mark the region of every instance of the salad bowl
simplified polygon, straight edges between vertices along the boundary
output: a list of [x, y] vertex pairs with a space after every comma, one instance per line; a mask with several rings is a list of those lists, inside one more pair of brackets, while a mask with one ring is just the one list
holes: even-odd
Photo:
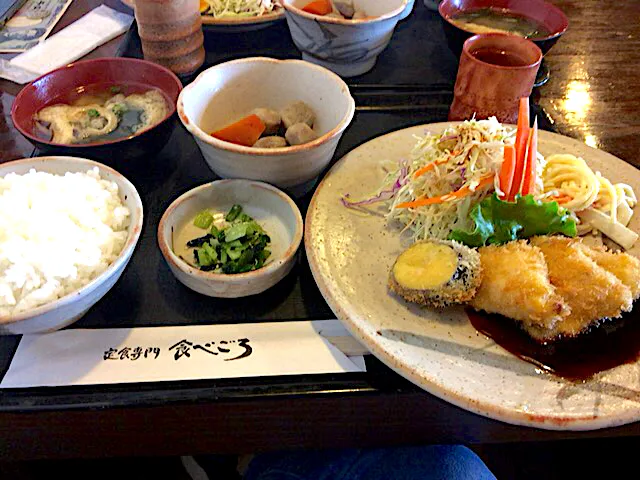
[[[239, 33], [253, 31], [263, 29], [271, 26], [284, 20], [284, 10], [275, 2], [271, 2], [275, 4], [275, 8], [270, 12], [261, 15], [241, 16], [241, 15], [218, 18], [203, 11], [201, 17], [202, 25], [204, 30], [219, 33]], [[135, 8], [135, 0], [120, 0], [126, 5], [131, 8]], [[200, 0], [200, 5], [201, 11], [207, 7], [207, 3]], [[249, 0], [240, 0], [243, 4], [256, 3]]]

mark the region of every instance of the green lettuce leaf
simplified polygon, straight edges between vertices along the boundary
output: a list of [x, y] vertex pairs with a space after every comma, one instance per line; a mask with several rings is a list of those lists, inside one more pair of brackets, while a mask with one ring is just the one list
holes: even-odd
[[537, 235], [553, 234], [557, 233], [572, 237], [577, 235], [576, 224], [566, 209], [560, 207], [557, 202], [543, 202], [535, 200], [532, 195], [521, 196], [517, 195], [514, 202], [501, 201], [495, 192], [491, 197], [486, 198], [471, 209], [469, 216], [475, 225], [475, 229], [467, 231], [458, 228], [452, 232], [449, 238], [472, 247], [478, 247], [490, 244], [500, 244]]

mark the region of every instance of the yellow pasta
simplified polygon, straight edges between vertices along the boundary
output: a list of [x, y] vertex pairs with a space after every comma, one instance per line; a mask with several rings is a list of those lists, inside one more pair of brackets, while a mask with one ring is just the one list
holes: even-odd
[[617, 209], [619, 202], [619, 198], [618, 191], [611, 182], [600, 174], [600, 172], [596, 172], [596, 175], [599, 181], [600, 189], [595, 201], [592, 207], [598, 210], [609, 214], [613, 222], [617, 221]]
[[[632, 209], [637, 203], [637, 198], [632, 188], [628, 185], [621, 183], [614, 185], [599, 172], [593, 172], [583, 159], [570, 154], [556, 154], [548, 157], [542, 175], [544, 195], [552, 199], [556, 199], [564, 207], [573, 212], [580, 212], [589, 208], [605, 213], [611, 219], [611, 223], [619, 222], [626, 226], [630, 218]], [[588, 224], [582, 224], [578, 229], [580, 234], [584, 234], [592, 227]]]
[[586, 209], [595, 202], [601, 187], [601, 182], [594, 172], [590, 169], [584, 160], [569, 154], [557, 154], [547, 157], [542, 175], [544, 193], [554, 193], [560, 197], [564, 197], [561, 205], [571, 211], [580, 211]]
[[637, 198], [634, 191], [632, 187], [626, 184], [620, 183], [614, 185], [621, 201], [626, 203], [630, 208], [634, 208], [637, 203]]

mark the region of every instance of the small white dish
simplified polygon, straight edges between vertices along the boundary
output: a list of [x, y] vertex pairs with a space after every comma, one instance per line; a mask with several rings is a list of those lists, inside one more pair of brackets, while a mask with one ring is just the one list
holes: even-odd
[[[158, 241], [161, 251], [171, 270], [178, 280], [192, 290], [211, 297], [234, 298], [258, 294], [276, 284], [290, 272], [296, 260], [296, 253], [303, 237], [303, 221], [299, 210], [291, 198], [276, 188], [265, 183], [246, 180], [218, 180], [195, 188], [178, 197], [165, 211], [160, 221], [158, 229]], [[257, 270], [239, 274], [226, 274], [202, 271], [190, 265], [174, 253], [173, 241], [177, 233], [201, 211], [207, 209], [226, 213], [235, 203], [241, 205], [244, 212], [255, 219], [264, 229], [272, 241], [268, 247], [272, 254], [263, 267]]]
[[143, 206], [136, 188], [122, 175], [108, 166], [87, 159], [58, 156], [50, 156], [17, 160], [0, 165], [0, 178], [10, 173], [26, 174], [30, 169], [60, 175], [70, 172], [85, 172], [95, 167], [99, 169], [101, 178], [115, 182], [118, 186], [120, 197], [131, 214], [127, 240], [118, 258], [100, 275], [83, 287], [57, 300], [18, 314], [6, 317], [0, 317], [0, 334], [24, 334], [43, 333], [57, 330], [67, 326], [78, 320], [114, 286], [129, 262], [139, 238], [143, 223]]
[[397, 23], [411, 13], [415, 0], [354, 0], [356, 10], [363, 10], [370, 18], [351, 20], [311, 14], [301, 10], [310, 0], [283, 0], [287, 22], [295, 45], [302, 53], [303, 59], [330, 69], [342, 77], [350, 77], [363, 74], [372, 69], [376, 62], [378, 56], [388, 45]]
[[[295, 195], [303, 194], [312, 187], [319, 175], [330, 162], [343, 132], [352, 120], [355, 110], [355, 103], [349, 92], [348, 86], [335, 74], [321, 67], [299, 60], [280, 60], [256, 57], [231, 61], [214, 66], [201, 73], [192, 83], [182, 90], [177, 103], [179, 118], [195, 139], [209, 167], [222, 178], [242, 178], [263, 181], [288, 190]], [[320, 138], [306, 144], [273, 149], [246, 147], [214, 138], [208, 134], [238, 120], [256, 108], [263, 107], [280, 110], [293, 101], [304, 101], [314, 110], [316, 117], [314, 129]]]

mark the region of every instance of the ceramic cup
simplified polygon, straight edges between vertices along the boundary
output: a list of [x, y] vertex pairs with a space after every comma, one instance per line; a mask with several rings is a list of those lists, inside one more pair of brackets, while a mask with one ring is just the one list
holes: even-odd
[[464, 42], [454, 90], [454, 99], [449, 112], [449, 120], [462, 120], [472, 118], [483, 119], [495, 115], [500, 122], [516, 123], [519, 99], [530, 96], [542, 57], [542, 53], [539, 47], [529, 40], [514, 35], [492, 33], [475, 35]]

